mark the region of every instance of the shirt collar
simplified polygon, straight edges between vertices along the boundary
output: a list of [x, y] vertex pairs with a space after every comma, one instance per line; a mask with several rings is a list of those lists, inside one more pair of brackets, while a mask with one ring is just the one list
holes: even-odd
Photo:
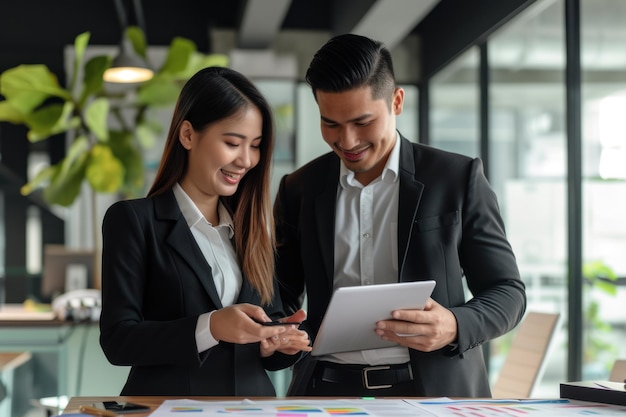
[[[382, 181], [385, 181], [389, 183], [395, 183], [398, 179], [399, 168], [400, 144], [399, 135], [396, 130], [396, 140], [391, 152], [380, 177]], [[340, 183], [343, 188], [350, 186], [359, 186], [359, 184], [355, 178], [355, 173], [346, 167], [342, 159], [340, 162], [340, 171], [339, 175]]]
[[[214, 226], [206, 220], [196, 205], [193, 201], [178, 183], [176, 183], [173, 188], [173, 192], [179, 207], [187, 223], [190, 228], [194, 227], [197, 223], [204, 220], [210, 225]], [[218, 207], [219, 225], [213, 227], [229, 227], [229, 238], [232, 238], [234, 234], [234, 229], [232, 217], [224, 205], [219, 200]]]

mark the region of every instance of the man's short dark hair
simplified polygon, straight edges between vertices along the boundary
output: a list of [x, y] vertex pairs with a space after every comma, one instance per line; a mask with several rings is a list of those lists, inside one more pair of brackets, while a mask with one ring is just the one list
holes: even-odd
[[385, 98], [391, 99], [395, 86], [395, 78], [391, 54], [382, 42], [376, 41], [363, 36], [352, 34], [343, 34], [330, 39], [314, 56], [306, 73], [306, 80], [312, 88], [314, 96], [318, 90], [329, 92], [341, 92], [362, 87], [371, 87], [373, 99]]

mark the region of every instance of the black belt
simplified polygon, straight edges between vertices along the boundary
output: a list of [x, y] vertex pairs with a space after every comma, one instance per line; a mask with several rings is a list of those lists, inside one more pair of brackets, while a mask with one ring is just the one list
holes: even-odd
[[362, 384], [365, 389], [379, 389], [390, 388], [396, 384], [412, 381], [413, 379], [412, 369], [409, 363], [396, 365], [369, 366], [336, 364], [331, 362], [319, 362], [317, 366], [317, 374], [323, 381], [328, 382], [346, 384]]

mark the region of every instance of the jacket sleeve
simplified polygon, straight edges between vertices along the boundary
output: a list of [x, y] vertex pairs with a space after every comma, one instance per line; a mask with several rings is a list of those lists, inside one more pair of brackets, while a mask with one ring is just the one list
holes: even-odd
[[[195, 329], [198, 315], [187, 316], [180, 314], [180, 318], [164, 321], [145, 318], [144, 303], [148, 301], [149, 292], [157, 292], [149, 283], [163, 278], [158, 276], [151, 276], [147, 266], [154, 254], [149, 253], [147, 242], [153, 238], [147, 236], [149, 228], [145, 212], [150, 212], [149, 207], [142, 207], [142, 215], [138, 214], [128, 202], [122, 201], [115, 204], [108, 209], [103, 221], [102, 281], [103, 303], [100, 321], [100, 343], [106, 357], [112, 364], [130, 366], [173, 364], [199, 366], [201, 359], [195, 343]], [[156, 296], [164, 304], [169, 301], [174, 305], [180, 305], [180, 293], [173, 291], [166, 297]], [[155, 303], [154, 297], [149, 301]]]
[[297, 237], [298, 227], [295, 220], [288, 217], [288, 213], [298, 213], [298, 208], [293, 206], [299, 204], [295, 198], [290, 198], [287, 188], [287, 175], [281, 180], [274, 207], [274, 211], [277, 245], [277, 253], [276, 274], [278, 278], [278, 288], [286, 314], [290, 315], [302, 307], [304, 298], [304, 273], [301, 258], [299, 241]]
[[451, 309], [457, 320], [458, 326], [458, 348], [453, 352], [460, 353], [500, 336], [514, 328], [521, 320], [526, 308], [525, 286], [521, 279], [514, 254], [506, 236], [496, 197], [483, 173], [482, 164], [479, 159], [474, 159], [470, 166], [462, 217], [462, 238], [459, 251], [460, 260], [472, 298], [465, 304]]

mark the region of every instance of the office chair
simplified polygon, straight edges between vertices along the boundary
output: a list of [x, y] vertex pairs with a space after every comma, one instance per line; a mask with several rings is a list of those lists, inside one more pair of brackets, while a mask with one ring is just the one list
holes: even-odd
[[609, 377], [609, 381], [618, 382], [624, 382], [626, 379], [626, 359], [617, 359], [614, 363]]
[[558, 326], [560, 314], [528, 312], [517, 329], [512, 342], [510, 350], [499, 373], [498, 377], [492, 388], [492, 397], [497, 398], [529, 398], [535, 385], [540, 378], [549, 347]]

